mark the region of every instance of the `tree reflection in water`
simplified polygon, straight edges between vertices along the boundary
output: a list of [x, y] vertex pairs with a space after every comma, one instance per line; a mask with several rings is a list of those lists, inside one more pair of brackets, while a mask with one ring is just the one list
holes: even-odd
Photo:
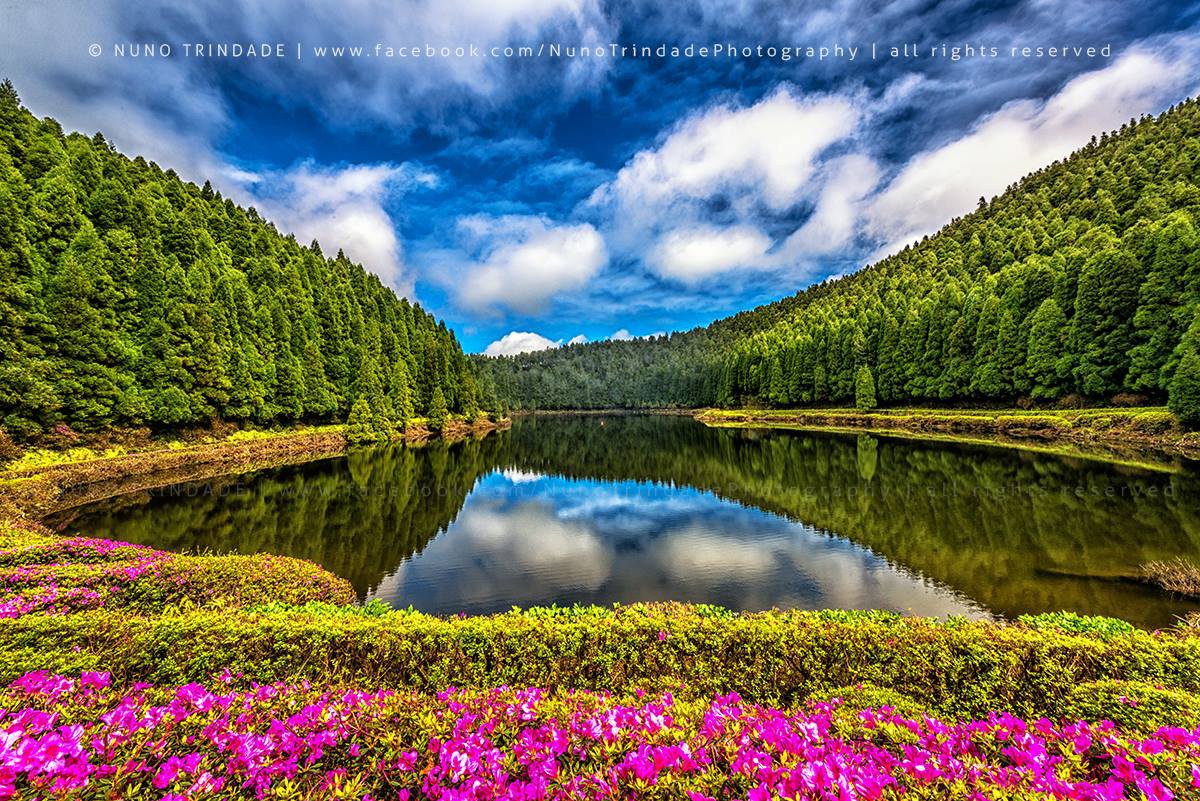
[[1139, 564], [1155, 559], [1200, 555], [1200, 506], [1196, 472], [1157, 473], [999, 448], [848, 435], [709, 428], [683, 417], [619, 416], [519, 419], [511, 431], [449, 445], [436, 441], [420, 449], [397, 447], [351, 453], [348, 457], [120, 498], [62, 516], [57, 522], [97, 534], [173, 549], [280, 553], [311, 559], [352, 580], [359, 591], [436, 612], [501, 610], [512, 605], [673, 599], [719, 603], [733, 607], [882, 607], [928, 614], [992, 612], [1007, 615], [1063, 609], [1120, 616], [1145, 625], [1161, 625], [1196, 606], [1133, 581]]

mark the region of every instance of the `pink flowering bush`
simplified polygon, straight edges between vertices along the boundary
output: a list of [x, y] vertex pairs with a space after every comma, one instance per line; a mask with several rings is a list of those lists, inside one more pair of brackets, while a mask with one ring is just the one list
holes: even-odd
[[356, 598], [349, 583], [309, 562], [270, 555], [240, 556], [185, 556], [126, 543], [80, 537], [38, 540], [0, 550], [0, 618], [14, 618], [34, 613], [61, 614], [105, 607], [127, 608], [139, 612], [156, 612], [170, 605], [216, 603], [237, 606], [271, 601], [294, 604], [315, 601], [350, 603]]
[[[109, 670], [118, 681], [176, 685], [205, 681], [224, 666], [261, 682], [316, 683], [435, 693], [447, 687], [540, 686], [554, 691], [589, 690], [627, 694], [638, 688], [707, 698], [731, 692], [756, 703], [790, 709], [812, 698], [827, 699], [839, 688], [866, 683], [919, 700], [924, 707], [946, 719], [971, 720], [998, 709], [1028, 718], [1076, 715], [1091, 720], [1133, 710], [1139, 728], [1153, 730], [1162, 725], [1191, 725], [1200, 706], [1200, 636], [1182, 626], [1159, 632], [1062, 631], [1041, 620], [1036, 625], [909, 618], [883, 612], [789, 611], [741, 613], [683, 604], [517, 610], [488, 616], [440, 617], [413, 611], [310, 603], [300, 607], [192, 608], [153, 615], [131, 615], [127, 609], [97, 608], [66, 615], [30, 614], [0, 621], [0, 685], [37, 669], [69, 674], [85, 670]], [[1121, 694], [1146, 700], [1145, 688], [1171, 691], [1172, 702], [1117, 707]], [[1079, 694], [1097, 682], [1117, 683], [1093, 697]]]
[[908, 618], [885, 612], [731, 612], [716, 607], [678, 604], [529, 609], [482, 617], [437, 617], [376, 603], [358, 606], [349, 584], [310, 563], [276, 556], [187, 557], [131, 544], [0, 527], [0, 687], [0, 759], [0, 799], [446, 799], [680, 799], [686, 801], [774, 801], [778, 799], [1200, 799], [1200, 635], [1185, 627], [1146, 633], [1117, 620], [1046, 614], [1012, 624]]
[[435, 695], [274, 684], [238, 689], [236, 677], [227, 674], [206, 686], [114, 688], [105, 673], [83, 673], [78, 679], [41, 672], [25, 675], [0, 693], [0, 800], [21, 796], [93, 799], [322, 798], [389, 799], [732, 799], [973, 799], [1036, 798], [1112, 800], [1189, 798], [1200, 796], [1200, 731], [1165, 727], [1147, 737], [1126, 737], [1110, 723], [1027, 721], [1003, 713], [960, 724], [903, 715], [889, 707], [853, 711], [836, 702], [808, 704], [794, 712], [751, 704], [734, 695], [684, 701], [669, 694], [623, 698], [585, 692], [549, 694], [537, 689], [451, 690]]

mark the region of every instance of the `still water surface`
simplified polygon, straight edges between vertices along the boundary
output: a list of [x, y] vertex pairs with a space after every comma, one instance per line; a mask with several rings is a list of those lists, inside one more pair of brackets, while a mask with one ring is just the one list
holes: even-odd
[[52, 522], [63, 527], [169, 549], [277, 553], [311, 559], [350, 579], [363, 596], [437, 613], [480, 613], [527, 605], [682, 600], [736, 608], [878, 608], [929, 615], [1007, 616], [1056, 610], [1120, 616], [1145, 626], [1164, 625], [1199, 606], [1135, 581], [1139, 564], [1180, 555], [1200, 560], [1200, 472], [1188, 464], [1170, 474], [1007, 449], [855, 435], [709, 428], [681, 416], [521, 418], [509, 431], [459, 443], [373, 449], [339, 458], [131, 495], [65, 513]]

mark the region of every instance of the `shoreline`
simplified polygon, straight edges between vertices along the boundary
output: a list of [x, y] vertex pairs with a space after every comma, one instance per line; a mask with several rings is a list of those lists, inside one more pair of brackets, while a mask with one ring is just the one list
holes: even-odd
[[1178, 468], [1177, 459], [1200, 459], [1200, 435], [1180, 432], [1172, 416], [1162, 410], [1103, 408], [1065, 411], [888, 409], [863, 412], [847, 409], [799, 410], [705, 409], [694, 414], [695, 420], [711, 427], [780, 429], [879, 434], [933, 442], [953, 442], [1011, 448], [1161, 470]]
[[[394, 441], [418, 447], [439, 438], [452, 442], [510, 428], [513, 418], [660, 415], [692, 418], [709, 427], [820, 431], [838, 434], [866, 433], [929, 442], [959, 443], [1015, 449], [1161, 471], [1177, 471], [1179, 458], [1200, 459], [1200, 435], [1182, 433], [1167, 413], [1157, 409], [1097, 409], [1061, 411], [884, 409], [864, 412], [848, 409], [799, 410], [709, 409], [662, 409], [547, 410], [515, 411], [497, 424], [482, 417], [472, 423], [454, 419], [442, 435], [435, 434], [419, 419]], [[36, 521], [54, 513], [118, 495], [250, 471], [305, 463], [344, 455], [349, 450], [342, 426], [324, 426], [238, 436], [193, 444], [169, 444], [128, 453], [0, 471], [0, 519]], [[1150, 424], [1167, 430], [1146, 430]]]
[[514, 410], [509, 413], [511, 417], [580, 417], [653, 415], [658, 416], [689, 416], [694, 417], [708, 410], [701, 408], [673, 407], [648, 407], [644, 408], [573, 409], [554, 409]]
[[[233, 436], [216, 441], [180, 446], [168, 446], [111, 456], [0, 471], [0, 522], [38, 521], [54, 513], [112, 497], [192, 481], [206, 480], [255, 470], [299, 464], [342, 456], [350, 450], [342, 426], [315, 428], [299, 428], [244, 438]], [[436, 434], [422, 424], [413, 425], [391, 442], [418, 447], [438, 439], [454, 442], [508, 428], [512, 424], [508, 418], [497, 423], [482, 418], [471, 423], [453, 420], [442, 434]]]

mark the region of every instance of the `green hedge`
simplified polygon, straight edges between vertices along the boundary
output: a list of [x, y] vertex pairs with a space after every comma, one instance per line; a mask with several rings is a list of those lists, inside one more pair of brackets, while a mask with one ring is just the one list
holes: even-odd
[[351, 583], [309, 561], [266, 554], [242, 555], [182, 555], [129, 544], [82, 537], [55, 538], [0, 525], [0, 533], [7, 533], [6, 547], [0, 547], [0, 617], [41, 612], [68, 613], [96, 607], [129, 609], [132, 614], [148, 614], [179, 606], [191, 608], [214, 605], [243, 607], [267, 603], [296, 604], [311, 602], [346, 605], [355, 603], [356, 595]]
[[966, 720], [1000, 708], [1023, 716], [1062, 715], [1074, 690], [1085, 683], [1108, 680], [1133, 681], [1189, 692], [1200, 690], [1200, 638], [1181, 629], [1153, 634], [1101, 626], [1088, 633], [1016, 624], [906, 618], [883, 612], [774, 612], [735, 614], [721, 609], [669, 604], [617, 608], [535, 609], [482, 617], [440, 618], [413, 612], [347, 614], [317, 606], [295, 611], [258, 612], [223, 608], [140, 618], [121, 611], [96, 610], [65, 616], [34, 615], [0, 621], [0, 682], [36, 669], [74, 673], [83, 668], [110, 670], [118, 681], [144, 680], [162, 684], [204, 681], [226, 668], [257, 681], [307, 679], [366, 687], [399, 687], [434, 692], [448, 687], [536, 686], [628, 692], [638, 688], [713, 695], [735, 691], [751, 701], [789, 706], [848, 685], [867, 684], [916, 699], [932, 711]]
[[1150, 733], [1164, 726], [1180, 727], [1193, 729], [1200, 725], [1200, 696], [1180, 689], [1173, 689], [1138, 681], [1121, 681], [1109, 679], [1082, 684], [1070, 692], [1063, 710], [1070, 717], [1089, 720], [1107, 719], [1117, 723], [1123, 731]]
[[270, 601], [282, 603], [302, 603], [313, 600], [322, 600], [338, 604], [353, 604], [357, 595], [348, 581], [309, 561], [266, 554], [248, 555], [176, 556], [164, 562], [159, 572], [130, 583], [121, 599], [126, 606], [157, 612], [167, 605], [183, 603], [206, 604], [214, 603], [242, 607]]

